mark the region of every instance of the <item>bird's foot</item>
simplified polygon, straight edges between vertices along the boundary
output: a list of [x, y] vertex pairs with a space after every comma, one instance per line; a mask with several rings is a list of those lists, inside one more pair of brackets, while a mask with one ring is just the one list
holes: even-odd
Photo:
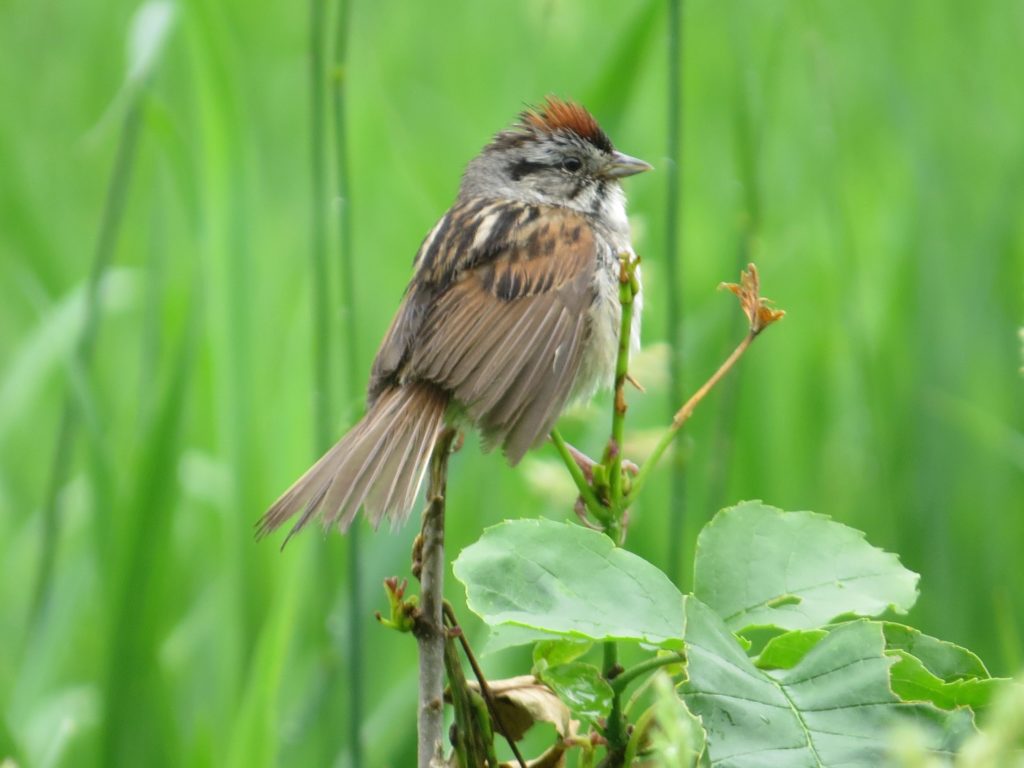
[[592, 521], [588, 515], [588, 510], [585, 502], [582, 496], [578, 496], [574, 506], [574, 512], [582, 524], [586, 527], [592, 530], [600, 531], [604, 530], [603, 526], [597, 524]]

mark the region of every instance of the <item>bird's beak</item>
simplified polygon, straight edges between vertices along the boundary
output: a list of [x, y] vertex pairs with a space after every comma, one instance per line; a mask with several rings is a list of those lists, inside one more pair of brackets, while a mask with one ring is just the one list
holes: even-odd
[[647, 171], [653, 169], [653, 166], [643, 160], [630, 156], [618, 151], [614, 151], [610, 162], [604, 167], [604, 175], [611, 178], [621, 178]]

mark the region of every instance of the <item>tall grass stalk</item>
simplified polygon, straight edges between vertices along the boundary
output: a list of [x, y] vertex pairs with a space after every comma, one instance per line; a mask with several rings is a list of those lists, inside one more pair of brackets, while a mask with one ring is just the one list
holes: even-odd
[[325, 206], [328, 197], [327, 182], [324, 94], [325, 88], [325, 0], [310, 0], [310, 107], [311, 235], [310, 264], [311, 268], [313, 348], [313, 388], [315, 449], [318, 454], [328, 448], [331, 438], [330, 337], [329, 290], [327, 252], [327, 230]]
[[[345, 365], [342, 377], [346, 404], [354, 403], [359, 396], [358, 379], [358, 331], [356, 320], [354, 277], [354, 262], [352, 258], [351, 201], [347, 147], [346, 100], [348, 41], [350, 22], [351, 0], [339, 0], [336, 15], [331, 85], [335, 170], [335, 201], [337, 213], [341, 308]], [[348, 533], [348, 643], [349, 706], [348, 721], [351, 764], [357, 768], [362, 765], [362, 747], [360, 735], [363, 704], [363, 656], [362, 631], [365, 614], [362, 598], [359, 529], [353, 526]]]
[[[329, 64], [328, 40], [329, 6], [327, 0], [311, 0], [309, 21], [310, 79], [310, 143], [312, 215], [311, 220], [311, 258], [313, 350], [314, 426], [315, 447], [317, 456], [328, 448], [332, 441], [335, 421], [331, 372], [333, 368], [331, 269], [328, 260], [328, 213], [331, 196], [329, 185], [330, 159], [327, 132], [327, 76]], [[339, 681], [343, 676], [331, 633], [326, 640], [332, 647], [325, 649], [323, 676], [318, 682], [318, 692], [311, 700], [316, 719], [331, 726], [318, 729], [321, 760], [326, 764], [334, 762], [338, 753], [339, 731], [335, 730], [343, 719], [348, 725], [340, 731], [340, 742], [348, 741], [353, 756], [352, 765], [360, 767], [359, 747], [350, 739], [354, 732], [357, 741], [361, 712], [345, 712], [341, 703], [344, 699]], [[329, 553], [321, 547], [317, 552], [319, 583], [345, 591], [347, 587], [338, 583], [338, 571], [331, 566]], [[334, 604], [331, 593], [324, 591], [313, 608], [326, 618]]]
[[[760, 190], [761, 165], [751, 85], [745, 81], [739, 86], [735, 107], [736, 153], [739, 179], [742, 189], [742, 209], [739, 221], [734, 267], [738, 270], [758, 257], [753, 249], [762, 225]], [[702, 507], [709, 512], [726, 504], [726, 494], [734, 451], [733, 445], [743, 372], [737, 370], [737, 375], [724, 384], [711, 439], [710, 461], [707, 476], [707, 498]], [[740, 318], [733, 318], [727, 330], [727, 339], [733, 338], [740, 330]]]
[[[666, 298], [666, 338], [669, 349], [669, 415], [673, 415], [685, 395], [683, 378], [681, 321], [683, 311], [680, 284], [682, 265], [679, 233], [682, 201], [680, 182], [682, 127], [682, 59], [683, 55], [682, 0], [668, 0], [667, 117], [667, 164], [665, 200], [665, 263], [667, 291]], [[683, 452], [677, 449], [672, 454], [670, 473], [670, 492], [668, 498], [668, 539], [667, 572], [672, 579], [678, 580], [681, 574], [685, 512], [685, 485]]]
[[113, 259], [122, 222], [127, 192], [136, 156], [140, 123], [140, 94], [135, 92], [123, 118], [112, 174], [109, 181], [84, 302], [84, 315], [79, 337], [72, 360], [42, 511], [42, 543], [31, 611], [30, 632], [45, 616], [46, 606], [53, 578], [60, 523], [60, 494], [68, 479], [73, 446], [79, 423], [79, 414], [73, 382], [76, 377], [86, 377], [100, 323], [99, 294], [102, 278]]

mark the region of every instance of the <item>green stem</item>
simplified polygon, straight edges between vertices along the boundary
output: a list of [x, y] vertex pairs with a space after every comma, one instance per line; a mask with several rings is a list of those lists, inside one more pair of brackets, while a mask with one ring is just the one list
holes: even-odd
[[456, 735], [454, 743], [460, 766], [469, 766], [483, 763], [487, 758], [484, 743], [494, 741], [489, 736], [489, 717], [482, 698], [475, 701], [467, 685], [452, 637], [447, 637], [445, 643], [445, 667], [449, 683], [448, 687], [454, 716]]
[[[682, 197], [680, 184], [683, 87], [682, 83], [683, 39], [682, 0], [668, 0], [667, 113], [667, 161], [665, 211], [666, 240], [665, 245], [666, 320], [669, 353], [669, 385], [670, 403], [672, 408], [684, 398], [682, 352], [682, 314], [680, 221], [682, 214]], [[671, 579], [678, 579], [681, 570], [685, 504], [684, 466], [681, 451], [673, 455], [670, 479], [667, 572]]]
[[347, 395], [354, 401], [359, 395], [356, 373], [358, 368], [358, 330], [355, 321], [355, 304], [354, 261], [352, 255], [351, 199], [347, 145], [347, 111], [345, 98], [347, 81], [347, 38], [349, 11], [351, 0], [340, 0], [337, 21], [331, 82], [332, 86], [332, 113], [334, 133], [335, 176], [335, 196], [338, 207], [337, 217], [339, 242], [341, 313], [344, 319], [343, 327], [345, 331], [346, 373]]
[[323, 128], [324, 118], [324, 76], [325, 64], [324, 41], [324, 0], [310, 0], [309, 44], [310, 48], [310, 104], [311, 238], [310, 263], [311, 267], [314, 387], [314, 424], [315, 448], [318, 455], [328, 447], [332, 432], [330, 400], [330, 352], [329, 291], [327, 257], [327, 235], [325, 209], [328, 199], [325, 158], [326, 148]]
[[526, 762], [513, 739], [509, 736], [510, 730], [504, 723], [494, 695], [490, 690], [486, 679], [464, 633], [459, 626], [453, 609], [448, 601], [444, 601], [443, 606], [444, 616], [449, 626], [455, 633], [478, 682], [481, 695], [491, 715], [492, 725], [503, 734], [520, 767], [527, 768]]
[[569, 449], [567, 444], [557, 429], [553, 429], [550, 434], [552, 442], [558, 451], [581, 496], [589, 509], [596, 514], [603, 515], [604, 505], [601, 504]]
[[609, 753], [624, 750], [626, 737], [621, 707], [621, 697], [620, 692], [614, 688], [614, 680], [619, 672], [618, 657], [618, 647], [616, 641], [606, 641], [603, 647], [604, 653], [603, 674], [605, 678], [613, 688], [612, 704], [604, 733], [609, 745]]
[[612, 676], [618, 665], [618, 649], [616, 641], [605, 641], [603, 648], [604, 653], [603, 660], [603, 672], [606, 677]]
[[623, 693], [628, 685], [641, 676], [661, 667], [683, 662], [686, 658], [681, 654], [675, 655], [653, 657], [637, 664], [624, 671], [613, 679], [610, 683], [614, 693]]
[[[331, 84], [335, 171], [335, 196], [338, 202], [337, 218], [340, 277], [341, 313], [343, 317], [344, 343], [346, 369], [343, 374], [346, 402], [354, 403], [359, 395], [356, 373], [358, 365], [358, 331], [355, 319], [354, 260], [352, 256], [351, 201], [347, 147], [346, 100], [348, 37], [351, 0], [339, 0], [336, 19]], [[348, 533], [348, 559], [347, 576], [349, 641], [347, 659], [349, 678], [348, 694], [349, 704], [348, 722], [351, 765], [363, 765], [362, 744], [360, 736], [364, 695], [362, 634], [365, 614], [361, 584], [360, 532], [358, 526], [353, 526]]]
[[610, 505], [617, 520], [625, 509], [621, 506], [622, 499], [622, 447], [624, 439], [624, 429], [627, 406], [625, 399], [625, 386], [628, 373], [633, 307], [634, 299], [639, 288], [635, 276], [636, 263], [627, 255], [620, 258], [620, 292], [621, 320], [615, 376], [615, 385], [611, 431], [611, 440], [605, 454], [604, 463], [608, 468]]
[[[482, 696], [472, 696], [470, 700], [473, 706], [477, 722], [481, 724], [479, 736], [482, 744], [482, 751], [486, 752], [488, 766], [496, 766], [500, 765], [496, 754], [493, 725], [490, 721], [489, 709]], [[466, 766], [473, 765], [467, 762]]]
[[[608, 504], [606, 512], [608, 518], [605, 530], [616, 546], [621, 546], [624, 538], [623, 519], [627, 506], [623, 497], [622, 468], [622, 452], [627, 406], [625, 398], [625, 388], [628, 372], [634, 299], [640, 288], [635, 272], [639, 260], [629, 254], [620, 256], [620, 294], [621, 315], [615, 375], [615, 388], [610, 439], [603, 461], [608, 470]], [[608, 754], [613, 763], [624, 754], [628, 739], [622, 710], [621, 691], [613, 686], [612, 705], [603, 734], [608, 742]], [[607, 640], [604, 644], [604, 676], [611, 684], [620, 671], [617, 642]]]
[[42, 533], [41, 552], [34, 590], [29, 627], [43, 618], [52, 581], [59, 535], [59, 495], [66, 482], [71, 463], [71, 452], [78, 425], [78, 415], [72, 383], [75, 376], [84, 376], [89, 368], [100, 319], [100, 290], [102, 279], [113, 259], [124, 211], [127, 191], [135, 158], [140, 125], [142, 89], [133, 93], [123, 121], [112, 173], [106, 192], [106, 197], [84, 298], [84, 316], [72, 363], [72, 369], [65, 397], [42, 513]]
[[627, 766], [631, 766], [638, 754], [646, 733], [654, 719], [655, 711], [656, 707], [652, 706], [647, 709], [638, 719], [630, 736], [628, 741], [623, 764]]
[[623, 708], [624, 716], [628, 718], [639, 701], [643, 700], [648, 690], [656, 678], [652, 675], [647, 677], [644, 681], [637, 685], [630, 695]]
[[[327, 66], [326, 41], [326, 0], [310, 0], [308, 26], [309, 126], [310, 266], [312, 360], [313, 448], [315, 457], [321, 455], [331, 444], [334, 429], [332, 410], [331, 362], [332, 358], [328, 249], [327, 209], [329, 204], [327, 150], [325, 131], [325, 74]], [[341, 716], [333, 695], [337, 690], [338, 669], [331, 664], [326, 671], [324, 690], [332, 711], [324, 714], [330, 721]], [[321, 763], [327, 761], [337, 748], [338, 734], [323, 734], [319, 742]], [[318, 567], [326, 580], [330, 569], [324, 552], [318, 552]], [[350, 744], [354, 756], [358, 749], [358, 730], [355, 741]], [[347, 722], [358, 722], [356, 713], [348, 713]], [[319, 611], [329, 611], [327, 602], [320, 602]], [[350, 731], [344, 735], [350, 739]]]
[[632, 504], [642, 490], [652, 470], [687, 421], [692, 415], [696, 407], [703, 399], [731, 369], [751, 344], [757, 333], [751, 330], [715, 372], [676, 413], [670, 426], [662, 436], [655, 448], [640, 469], [638, 475], [633, 479], [632, 488], [626, 499], [626, 505]]

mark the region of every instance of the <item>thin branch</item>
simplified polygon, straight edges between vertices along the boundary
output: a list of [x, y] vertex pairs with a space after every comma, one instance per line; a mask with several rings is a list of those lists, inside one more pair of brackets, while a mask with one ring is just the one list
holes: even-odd
[[756, 336], [751, 331], [715, 372], [689, 399], [676, 413], [668, 430], [664, 433], [653, 451], [641, 467], [638, 475], [634, 478], [631, 491], [628, 498], [632, 501], [641, 491], [650, 473], [697, 406], [714, 387], [731, 369], [750, 345]]
[[451, 605], [445, 601], [444, 606], [444, 613], [450, 627], [459, 641], [472, 669], [480, 687], [481, 695], [485, 702], [494, 724], [506, 739], [509, 746], [521, 768], [526, 768], [526, 763], [513, 739], [508, 735], [509, 731], [503, 722], [493, 694], [489, 687], [477, 660], [464, 633], [458, 623]]
[[625, 754], [623, 764], [627, 766], [631, 766], [639, 753], [641, 746], [644, 742], [651, 724], [655, 719], [656, 707], [650, 706], [639, 717], [634, 725], [630, 735]]
[[445, 633], [443, 626], [443, 584], [445, 564], [444, 533], [445, 499], [448, 461], [457, 431], [448, 427], [441, 433], [434, 448], [429, 469], [428, 506], [424, 513], [421, 531], [420, 566], [418, 575], [421, 585], [420, 608], [414, 630], [419, 647], [418, 768], [430, 768], [432, 761], [443, 754], [444, 713], [443, 709]]
[[575, 459], [568, 445], [557, 429], [553, 429], [550, 434], [551, 439], [576, 485], [578, 491], [589, 509], [594, 510], [602, 510], [603, 506], [596, 496], [592, 487], [587, 480]]
[[770, 325], [781, 319], [785, 313], [770, 307], [770, 302], [760, 296], [759, 276], [755, 265], [751, 264], [741, 274], [741, 284], [723, 283], [720, 287], [727, 289], [736, 295], [748, 319], [749, 329], [745, 337], [715, 372], [676, 413], [669, 428], [663, 435], [633, 481], [631, 490], [626, 499], [627, 506], [638, 496], [655, 465], [702, 400], [734, 366], [761, 332]]
[[[474, 695], [469, 689], [455, 645], [455, 632], [448, 632], [445, 642], [445, 662], [448, 681], [448, 694], [454, 711], [456, 732], [451, 740], [460, 766], [486, 765], [495, 767], [499, 765], [494, 749], [493, 730], [487, 706], [482, 696]], [[449, 607], [446, 601], [444, 615], [448, 615]]]
[[677, 655], [652, 657], [625, 670], [610, 681], [613, 692], [620, 693], [624, 692], [628, 685], [641, 676], [661, 667], [684, 662], [686, 657], [682, 654]]

